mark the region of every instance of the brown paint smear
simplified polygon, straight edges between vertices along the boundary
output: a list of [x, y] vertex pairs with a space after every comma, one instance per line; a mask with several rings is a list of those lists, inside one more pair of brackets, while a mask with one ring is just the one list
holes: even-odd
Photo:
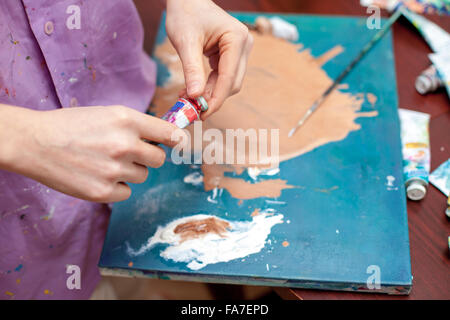
[[374, 106], [377, 100], [377, 98], [374, 94], [370, 93], [368, 93], [366, 94], [367, 98], [367, 101], [373, 106]]
[[261, 182], [253, 183], [248, 182], [243, 179], [234, 177], [229, 177], [224, 175], [225, 172], [236, 172], [235, 168], [231, 166], [221, 165], [202, 165], [202, 171], [204, 175], [203, 182], [205, 191], [209, 191], [215, 188], [223, 188], [229, 191], [232, 196], [239, 199], [249, 199], [261, 197], [279, 197], [283, 189], [289, 188], [293, 188], [295, 186], [287, 185], [285, 180], [275, 179], [266, 180]]
[[[293, 137], [288, 138], [288, 132], [313, 103], [326, 89], [332, 82], [321, 66], [344, 50], [340, 46], [336, 46], [315, 59], [308, 49], [297, 51], [303, 46], [270, 36], [253, 33], [254, 46], [248, 62], [247, 73], [240, 93], [227, 99], [221, 109], [202, 123], [203, 129], [218, 128], [224, 135], [225, 129], [268, 129], [270, 137], [270, 129], [279, 129], [279, 160], [283, 161], [303, 154], [327, 143], [342, 140], [352, 131], [360, 129], [360, 125], [354, 122], [359, 117], [375, 117], [378, 111], [366, 112], [358, 112], [364, 100], [364, 94], [354, 95], [337, 90], [333, 91], [320, 107], [296, 133]], [[204, 176], [204, 185], [206, 192], [216, 187], [227, 189], [234, 198], [245, 199], [260, 197], [278, 197], [284, 188], [293, 188], [285, 180], [271, 179], [256, 183], [250, 183], [240, 178], [224, 176], [224, 172], [234, 172], [238, 176], [245, 167], [263, 165], [248, 163], [248, 155], [246, 155], [246, 162], [239, 165], [201, 165]], [[170, 76], [164, 87], [158, 87], [153, 102], [153, 112], [160, 117], [178, 98], [178, 93], [184, 86], [184, 78], [180, 61], [171, 43], [167, 40], [157, 47], [155, 53], [156, 57], [169, 68]], [[270, 155], [271, 146], [269, 138], [267, 149]], [[192, 125], [189, 130], [193, 138]], [[226, 155], [226, 146], [222, 147]], [[204, 147], [209, 143], [204, 142]]]
[[214, 217], [198, 220], [194, 220], [190, 221], [177, 225], [174, 231], [175, 234], [179, 234], [181, 238], [181, 242], [188, 240], [202, 237], [209, 233], [214, 233], [223, 238], [228, 228], [230, 228], [230, 224], [227, 222]]

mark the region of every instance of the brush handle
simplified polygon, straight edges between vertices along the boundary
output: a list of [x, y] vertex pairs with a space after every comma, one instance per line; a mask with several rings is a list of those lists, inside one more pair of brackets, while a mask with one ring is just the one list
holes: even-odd
[[326, 98], [354, 67], [365, 55], [385, 34], [390, 28], [393, 23], [399, 18], [402, 13], [400, 8], [394, 12], [394, 13], [388, 20], [384, 25], [382, 29], [377, 32], [373, 37], [363, 48], [359, 53], [350, 63], [339, 75], [333, 82], [325, 91], [313, 104], [308, 110], [305, 115], [301, 118], [295, 127], [290, 130], [289, 135], [290, 138], [295, 132], [310, 116], [322, 103]]
[[327, 96], [342, 80], [366, 54], [386, 33], [390, 28], [393, 23], [399, 18], [401, 14], [401, 10], [397, 10], [388, 20], [385, 24], [382, 29], [377, 32], [374, 36], [363, 48], [359, 53], [345, 69], [341, 73], [335, 80], [331, 86], [324, 92], [323, 96]]

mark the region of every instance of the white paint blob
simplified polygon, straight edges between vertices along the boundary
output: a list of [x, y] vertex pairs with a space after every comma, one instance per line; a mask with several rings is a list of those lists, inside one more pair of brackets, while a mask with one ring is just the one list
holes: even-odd
[[[168, 247], [161, 251], [160, 256], [167, 260], [187, 263], [187, 267], [192, 270], [198, 270], [210, 264], [229, 261], [247, 256], [261, 251], [264, 246], [273, 226], [277, 224], [282, 223], [283, 215], [278, 213], [273, 214], [273, 210], [269, 210], [261, 212], [250, 221], [231, 221], [219, 218], [212, 215], [208, 215], [200, 214], [181, 218], [173, 221], [163, 227], [158, 227], [154, 235], [148, 239], [147, 243], [141, 246], [138, 250], [133, 250], [127, 241], [127, 253], [131, 256], [136, 256], [141, 255], [153, 248], [157, 244], [168, 244]], [[215, 218], [229, 223], [230, 227], [222, 236], [222, 237], [215, 233], [207, 233], [198, 238], [181, 241], [180, 235], [173, 232], [178, 225], [191, 221], [207, 219], [209, 218]]]
[[278, 174], [280, 171], [278, 167], [274, 168], [263, 169], [256, 167], [249, 167], [248, 169], [247, 167], [247, 172], [251, 179], [255, 181], [257, 180], [258, 176], [262, 175], [267, 176], [272, 176]]
[[199, 173], [201, 172], [193, 172], [184, 177], [184, 180], [183, 178], [184, 183], [191, 184], [195, 186], [198, 186], [202, 184], [203, 182], [203, 176]]

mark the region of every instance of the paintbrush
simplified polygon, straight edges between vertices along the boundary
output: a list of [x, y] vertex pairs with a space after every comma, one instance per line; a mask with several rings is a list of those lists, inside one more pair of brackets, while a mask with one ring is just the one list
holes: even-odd
[[363, 48], [359, 53], [350, 63], [340, 74], [334, 81], [325, 91], [313, 104], [307, 111], [302, 118], [298, 121], [297, 125], [290, 130], [288, 137], [292, 137], [294, 134], [304, 123], [317, 109], [327, 97], [343, 79], [355, 66], [365, 55], [386, 33], [390, 28], [393, 23], [400, 17], [401, 13], [401, 8], [399, 8], [388, 20], [384, 25], [373, 37]]

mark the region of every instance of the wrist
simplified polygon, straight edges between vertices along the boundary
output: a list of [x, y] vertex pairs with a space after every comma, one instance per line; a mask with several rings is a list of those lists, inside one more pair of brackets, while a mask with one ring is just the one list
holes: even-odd
[[33, 120], [39, 112], [24, 108], [0, 104], [0, 168], [9, 171], [18, 172], [23, 165], [24, 154], [28, 153], [30, 140], [32, 139], [30, 133], [33, 129], [34, 125]]

